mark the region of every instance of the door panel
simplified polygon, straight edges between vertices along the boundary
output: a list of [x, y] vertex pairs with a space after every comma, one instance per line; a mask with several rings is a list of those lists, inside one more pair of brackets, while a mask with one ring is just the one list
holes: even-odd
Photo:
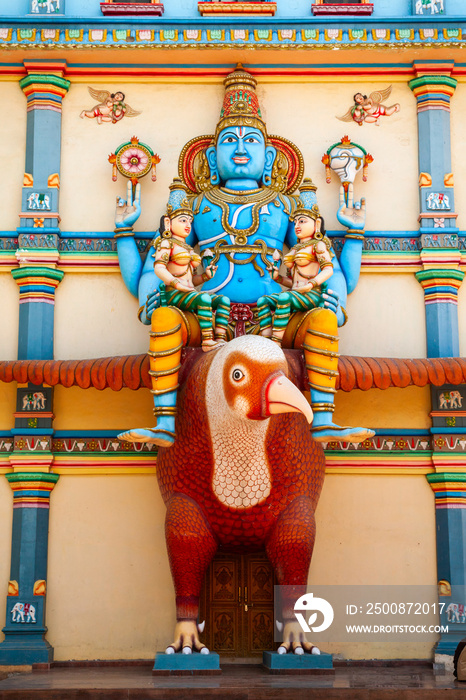
[[262, 651], [274, 649], [273, 635], [274, 631], [274, 581], [273, 570], [265, 554], [257, 553], [245, 555], [237, 554], [232, 555], [220, 554], [215, 557], [206, 574], [200, 607], [200, 620], [206, 619], [206, 628], [201, 638], [208, 648], [225, 656], [252, 657], [261, 655]]

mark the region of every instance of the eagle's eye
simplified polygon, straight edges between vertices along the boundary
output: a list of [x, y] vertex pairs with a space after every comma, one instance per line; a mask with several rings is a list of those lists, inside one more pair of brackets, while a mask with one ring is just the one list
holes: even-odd
[[234, 381], [238, 382], [244, 377], [244, 373], [239, 369], [237, 368], [235, 369], [234, 369], [232, 373], [232, 377]]

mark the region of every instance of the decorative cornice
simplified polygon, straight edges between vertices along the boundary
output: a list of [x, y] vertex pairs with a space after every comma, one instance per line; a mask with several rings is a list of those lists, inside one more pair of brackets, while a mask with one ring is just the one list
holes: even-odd
[[155, 16], [162, 17], [164, 10], [164, 5], [161, 3], [154, 3], [150, 4], [144, 3], [128, 3], [120, 2], [113, 4], [111, 2], [103, 2], [99, 4], [103, 15], [112, 17], [119, 16], [131, 17], [136, 16]]
[[262, 0], [257, 0], [249, 2], [233, 2], [229, 1], [215, 2], [210, 1], [204, 2], [202, 1], [198, 2], [198, 10], [202, 16], [218, 16], [245, 15], [274, 16], [277, 9], [277, 2], [270, 2]]
[[[441, 26], [414, 19], [364, 18], [364, 23], [354, 18], [347, 23], [340, 17], [318, 20], [307, 18], [286, 20], [274, 17], [258, 17], [240, 15], [222, 23], [215, 17], [210, 18], [215, 25], [204, 26], [195, 20], [160, 20], [156, 25], [148, 19], [140, 18], [133, 21], [128, 17], [119, 18], [126, 24], [118, 26], [117, 18], [107, 24], [91, 19], [83, 26], [83, 21], [73, 18], [60, 22], [56, 19], [43, 23], [43, 30], [15, 20], [3, 20], [0, 30], [0, 48], [40, 48], [48, 50], [70, 48], [138, 48], [142, 47], [184, 49], [195, 46], [200, 49], [224, 48], [229, 49], [239, 46], [243, 49], [253, 48], [332, 49], [336, 46], [342, 49], [353, 49], [358, 46], [377, 49], [410, 48], [419, 49], [435, 47], [444, 48], [463, 48], [466, 44], [463, 38], [463, 22], [457, 18], [442, 18]], [[260, 5], [273, 5], [267, 2]], [[209, 5], [222, 3], [204, 3]]]
[[345, 4], [342, 3], [338, 4], [314, 4], [311, 6], [313, 15], [318, 16], [365, 16], [372, 15], [374, 9], [374, 5], [370, 3], [358, 4]]
[[[151, 388], [148, 355], [132, 355], [84, 360], [54, 361], [25, 360], [0, 362], [0, 381], [8, 383], [14, 381], [22, 384], [31, 383], [36, 385], [45, 384], [52, 386], [61, 385], [66, 387], [77, 386], [83, 389], [94, 388], [101, 390], [108, 388], [118, 391], [125, 387], [135, 390], [144, 387]], [[386, 389], [391, 387], [404, 388], [410, 386], [424, 387], [429, 385], [442, 386], [446, 384], [458, 385], [466, 382], [466, 358], [447, 358], [409, 359], [342, 356], [339, 361], [339, 377], [336, 387], [347, 392], [355, 389], [368, 390], [373, 388]], [[285, 351], [294, 354], [298, 362], [302, 362], [302, 353], [298, 351]], [[189, 348], [183, 353], [193, 353], [202, 351]]]
[[441, 473], [428, 474], [426, 477], [434, 493], [436, 509], [466, 509], [466, 473], [460, 473], [456, 472], [452, 473], [446, 472]]
[[42, 473], [32, 472], [30, 473], [7, 473], [5, 476], [13, 491], [13, 508], [30, 508], [49, 509], [50, 495], [56, 484], [59, 479], [59, 475], [51, 473]]
[[425, 304], [442, 303], [449, 303], [457, 305], [458, 301], [458, 291], [464, 278], [465, 273], [457, 269], [434, 269], [421, 270], [415, 274], [416, 278], [423, 288], [425, 296]]

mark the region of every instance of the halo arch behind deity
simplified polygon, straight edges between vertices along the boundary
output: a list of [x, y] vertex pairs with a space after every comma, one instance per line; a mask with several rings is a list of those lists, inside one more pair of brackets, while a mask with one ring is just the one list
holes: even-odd
[[[187, 188], [189, 193], [194, 194], [200, 193], [211, 188], [210, 175], [210, 170], [205, 153], [206, 149], [215, 143], [215, 135], [204, 135], [192, 139], [184, 146], [180, 154], [178, 165], [178, 174]], [[277, 155], [273, 167], [271, 188], [286, 194], [290, 194], [298, 188], [302, 181], [304, 173], [304, 164], [303, 157], [297, 146], [290, 141], [280, 136], [268, 135], [268, 143], [277, 149]]]

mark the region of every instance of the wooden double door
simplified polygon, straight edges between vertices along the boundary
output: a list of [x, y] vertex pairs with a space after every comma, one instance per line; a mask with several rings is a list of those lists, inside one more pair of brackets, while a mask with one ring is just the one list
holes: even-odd
[[261, 657], [263, 650], [275, 650], [274, 639], [274, 575], [272, 567], [265, 554], [217, 554], [206, 573], [200, 604], [200, 621], [205, 620], [206, 626], [201, 638], [211, 651], [217, 652], [223, 656], [238, 657]]

